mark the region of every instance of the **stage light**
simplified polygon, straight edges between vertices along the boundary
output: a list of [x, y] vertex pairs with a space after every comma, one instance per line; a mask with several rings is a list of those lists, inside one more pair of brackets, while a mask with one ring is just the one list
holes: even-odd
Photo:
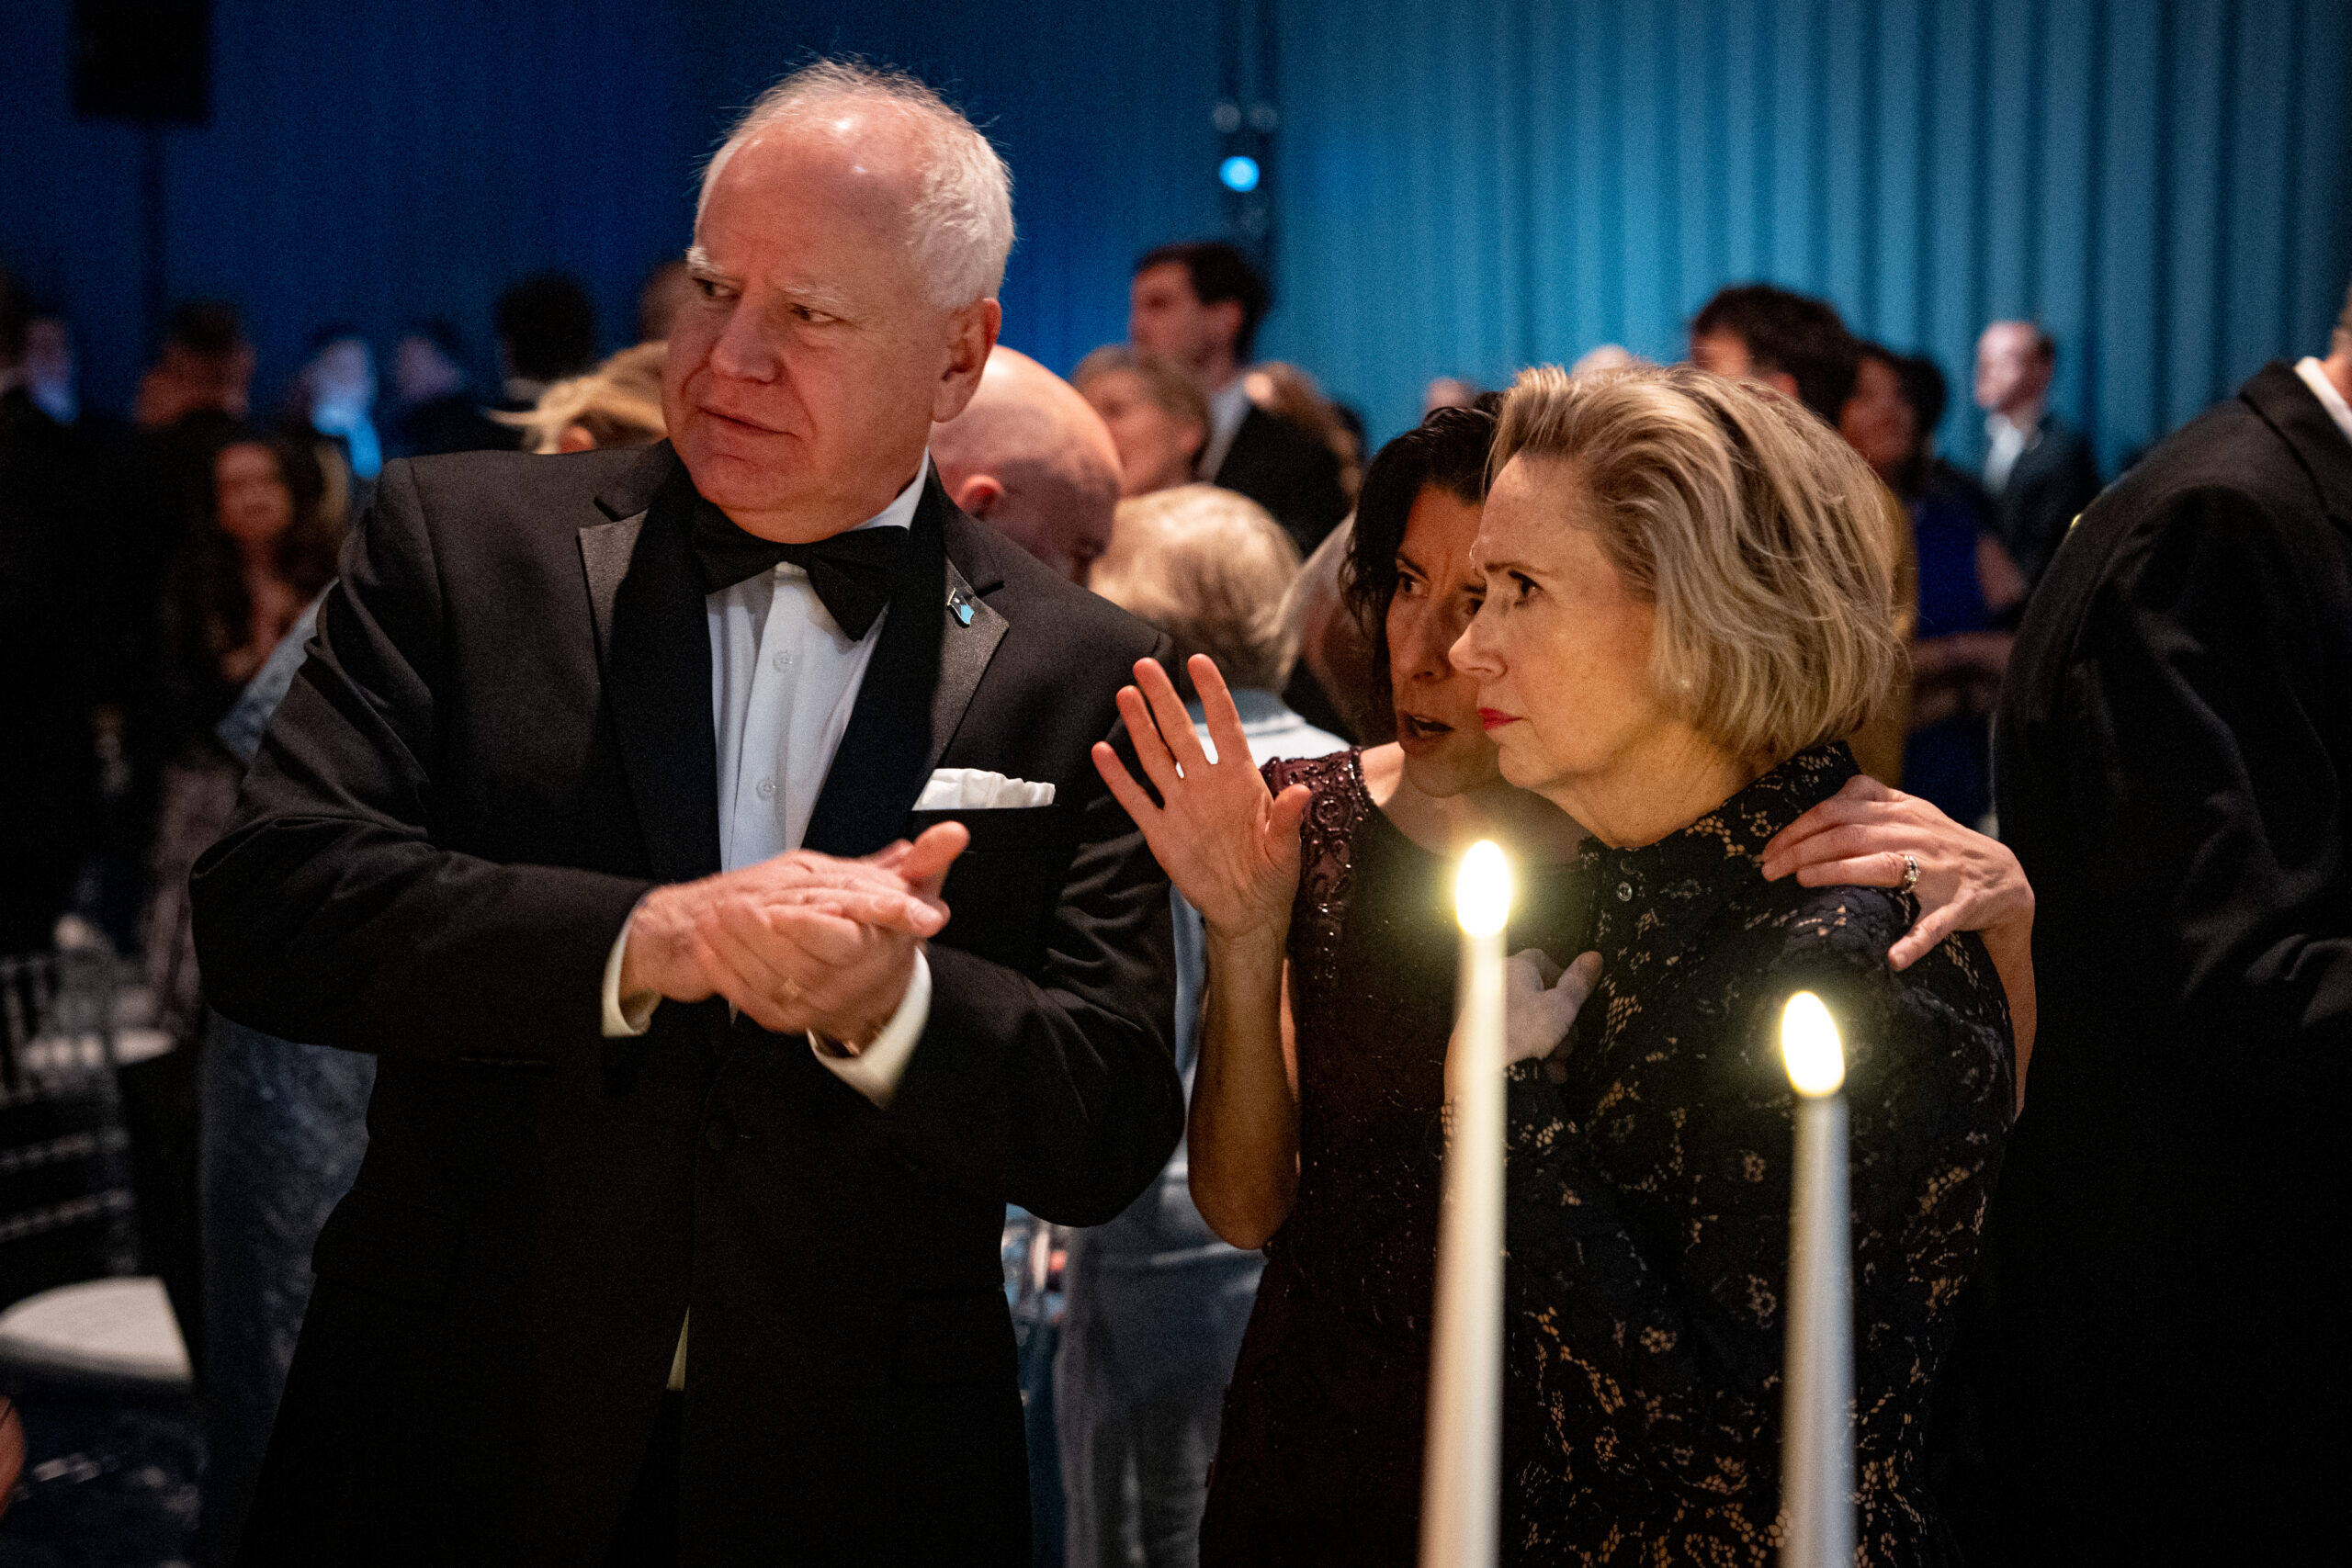
[[1256, 159], [1244, 155], [1235, 155], [1223, 160], [1218, 171], [1221, 183], [1227, 188], [1238, 193], [1246, 193], [1255, 189], [1260, 182], [1261, 169]]

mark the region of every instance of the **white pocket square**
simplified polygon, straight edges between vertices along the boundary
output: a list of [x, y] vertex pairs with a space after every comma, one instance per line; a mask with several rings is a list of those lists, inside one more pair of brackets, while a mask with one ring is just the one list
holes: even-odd
[[915, 810], [1021, 808], [1051, 806], [1055, 797], [1055, 786], [1050, 783], [1032, 783], [983, 769], [938, 769], [931, 776], [915, 805]]

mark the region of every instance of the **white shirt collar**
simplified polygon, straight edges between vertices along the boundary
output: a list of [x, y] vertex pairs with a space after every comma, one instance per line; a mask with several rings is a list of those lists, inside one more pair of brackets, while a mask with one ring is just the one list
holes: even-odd
[[1987, 415], [1985, 427], [1988, 437], [1998, 441], [2005, 434], [2014, 440], [2022, 442], [2029, 439], [2038, 431], [2041, 416], [2039, 412], [2030, 423], [2018, 423], [2011, 421], [2005, 413], [1996, 411]]
[[1229, 382], [1208, 397], [1210, 434], [1198, 463], [1199, 471], [1203, 479], [1216, 479], [1251, 406], [1243, 376], [1238, 374]]
[[856, 526], [860, 529], [885, 526], [909, 527], [921, 500], [925, 479], [931, 469], [931, 457], [926, 447], [913, 479], [877, 514]]
[[2311, 389], [2348, 440], [2352, 440], [2352, 408], [2326, 375], [2322, 361], [2312, 356], [2306, 356], [2296, 365], [2296, 372]]

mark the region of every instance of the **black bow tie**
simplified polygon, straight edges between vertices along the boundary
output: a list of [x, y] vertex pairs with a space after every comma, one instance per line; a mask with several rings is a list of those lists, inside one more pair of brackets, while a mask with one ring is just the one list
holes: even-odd
[[706, 592], [717, 592], [788, 561], [803, 570], [828, 613], [852, 640], [862, 640], [889, 602], [908, 531], [903, 525], [861, 528], [811, 543], [779, 543], [745, 532], [715, 506], [705, 502], [696, 506], [692, 527], [692, 544]]

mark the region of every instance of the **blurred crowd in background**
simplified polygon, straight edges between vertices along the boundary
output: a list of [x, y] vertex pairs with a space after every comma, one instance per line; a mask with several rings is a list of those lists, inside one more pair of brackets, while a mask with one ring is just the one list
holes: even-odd
[[[338, 1111], [311, 1128], [306, 1196], [277, 1242], [247, 1246], [221, 1214], [237, 1188], [222, 1089], [201, 1088], [209, 1020], [187, 925], [187, 873], [224, 821], [268, 708], [291, 679], [316, 602], [335, 576], [338, 547], [392, 460], [472, 451], [572, 452], [662, 440], [662, 339], [695, 283], [682, 260], [646, 277], [634, 322], [602, 322], [578, 280], [548, 271], [513, 283], [487, 322], [417, 320], [390, 344], [326, 322], [286, 387], [257, 389], [243, 302], [204, 299], [176, 306], [129, 410], [88, 408], [77, 395], [74, 324], [0, 278], [0, 662], [15, 725], [0, 802], [0, 953], [89, 947], [120, 954], [167, 1049], [123, 1071], [142, 1268], [162, 1279], [213, 1415], [211, 1493], [229, 1515], [258, 1459], [300, 1306], [308, 1239], [357, 1163], [369, 1062], [320, 1054]], [[1249, 254], [1216, 240], [1160, 246], [1134, 264], [1127, 338], [1084, 355], [1068, 380], [1002, 347], [969, 412], [934, 432], [933, 457], [952, 498], [1047, 562], [1217, 658], [1264, 722], [1367, 745], [1391, 739], [1361, 633], [1347, 624], [1339, 579], [1347, 524], [1369, 455], [1363, 419], [1307, 367], [1253, 356], [1272, 298]], [[1908, 728], [1865, 764], [1966, 823], [1989, 823], [1988, 719], [2018, 617], [2067, 526], [2098, 487], [2089, 444], [2048, 407], [2059, 345], [2030, 321], [1989, 322], [1962, 386], [1984, 413], [1990, 454], [1978, 473], [1947, 462], [1931, 439], [1954, 392], [1945, 367], [1849, 333], [1833, 304], [1760, 283], [1724, 288], [1690, 321], [1690, 357], [1707, 368], [1772, 383], [1838, 428], [1876, 472], [1908, 523], [1917, 588]], [[1102, 1412], [1052, 1392], [1061, 1324], [1088, 1323], [1086, 1273], [1148, 1262], [1165, 1237], [1099, 1237], [1091, 1247], [1016, 1213], [1006, 1229], [1008, 1283], [1022, 1325], [1041, 1557], [1061, 1551], [1065, 1444], [1102, 1450]], [[1211, 1292], [1241, 1303], [1198, 1337], [1191, 1422], [1215, 1437], [1215, 1403], [1246, 1315], [1254, 1260], [1204, 1236], [1181, 1240]], [[1067, 1506], [1081, 1520], [1148, 1514], [1153, 1466], [1124, 1450], [1125, 1501]], [[1427, 412], [1497, 396], [1445, 377], [1425, 388]], [[468, 381], [474, 331], [495, 338], [496, 384]], [[1587, 344], [1576, 368], [1603, 371], [1633, 356]]]

